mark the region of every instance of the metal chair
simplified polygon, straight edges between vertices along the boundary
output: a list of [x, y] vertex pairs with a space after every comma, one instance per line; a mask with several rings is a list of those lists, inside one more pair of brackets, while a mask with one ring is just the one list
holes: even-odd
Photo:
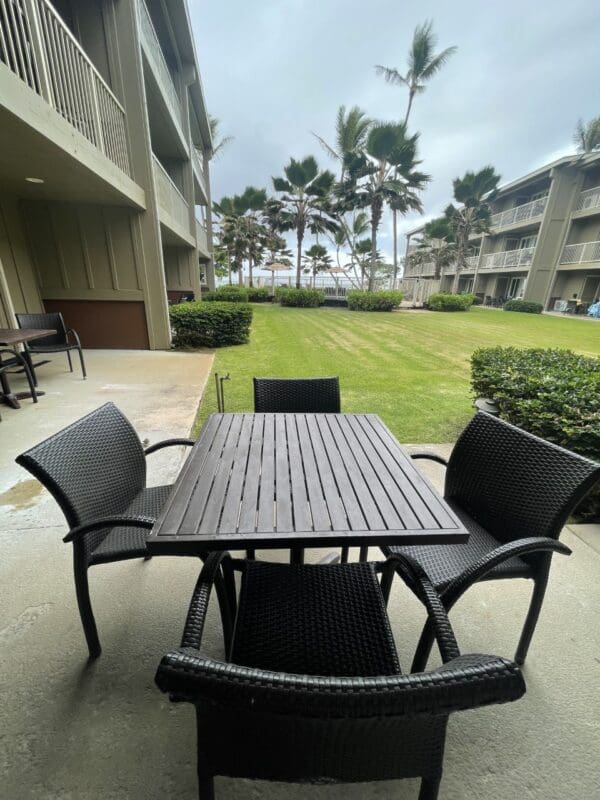
[[91, 659], [100, 656], [101, 648], [90, 600], [87, 570], [93, 565], [146, 556], [146, 530], [150, 529], [168, 497], [171, 485], [146, 487], [146, 456], [170, 445], [193, 445], [190, 439], [169, 439], [144, 449], [132, 425], [113, 403], [106, 404], [17, 457], [16, 461], [38, 479], [54, 497], [63, 512], [70, 530], [62, 541], [73, 543], [75, 588], [81, 619]]
[[340, 413], [340, 398], [339, 379], [335, 377], [312, 378], [287, 379], [283, 378], [254, 378], [254, 411], [260, 413]]
[[[479, 412], [474, 416], [457, 441], [448, 462], [439, 456], [427, 453], [411, 454], [415, 459], [429, 459], [446, 465], [444, 497], [471, 533], [465, 545], [381, 548], [386, 555], [408, 555], [418, 561], [429, 575], [447, 610], [477, 581], [526, 577], [534, 582], [533, 594], [514, 660], [522, 665], [525, 661], [545, 595], [553, 552], [569, 555], [571, 551], [557, 540], [570, 513], [600, 478], [600, 464], [544, 440], [487, 413]], [[433, 641], [431, 625], [425, 625], [413, 664], [413, 670], [424, 669]]]
[[[27, 362], [20, 353], [11, 349], [4, 348], [0, 350], [0, 382], [1, 394], [8, 405], [16, 408], [20, 407], [18, 401], [23, 395], [15, 395], [11, 390], [6, 375], [16, 369], [20, 372], [24, 372], [29, 385], [29, 394], [34, 403], [38, 402], [35, 384], [31, 371]], [[8, 355], [8, 359], [3, 359], [3, 355]], [[2, 418], [0, 415], [0, 422]]]
[[[31, 355], [66, 352], [70, 369], [73, 373], [71, 350], [77, 350], [79, 355], [83, 378], [86, 379], [86, 370], [80, 341], [76, 331], [66, 328], [62, 314], [57, 312], [55, 313], [23, 314], [23, 313], [16, 314], [17, 323], [21, 329], [29, 328], [38, 329], [54, 329], [57, 333], [46, 337], [35, 340], [25, 344], [26, 351]], [[70, 335], [74, 341], [69, 341]]]
[[[425, 572], [404, 555], [384, 565], [361, 563], [329, 565], [292, 565], [232, 560], [228, 554], [214, 553], [208, 557], [194, 591], [180, 648], [165, 655], [156, 674], [156, 685], [174, 701], [187, 701], [195, 705], [197, 720], [197, 765], [200, 800], [214, 800], [214, 775], [294, 782], [355, 782], [407, 778], [421, 778], [420, 800], [437, 800], [448, 717], [454, 711], [517, 700], [526, 690], [519, 668], [508, 660], [488, 655], [460, 655], [447, 615]], [[377, 573], [386, 570], [390, 582], [396, 569], [427, 606], [444, 665], [428, 673], [402, 675]], [[219, 597], [226, 649], [225, 661], [202, 653], [202, 635], [213, 584]], [[237, 597], [234, 570], [242, 572], [241, 587]]]

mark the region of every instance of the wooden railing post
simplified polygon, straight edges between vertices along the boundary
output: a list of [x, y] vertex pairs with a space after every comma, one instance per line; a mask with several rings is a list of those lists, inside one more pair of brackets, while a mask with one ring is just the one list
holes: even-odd
[[36, 0], [22, 0], [25, 8], [31, 42], [32, 52], [36, 69], [36, 75], [39, 86], [39, 93], [50, 105], [54, 107], [54, 101], [48, 69], [48, 63], [45, 45], [41, 30], [40, 18]]

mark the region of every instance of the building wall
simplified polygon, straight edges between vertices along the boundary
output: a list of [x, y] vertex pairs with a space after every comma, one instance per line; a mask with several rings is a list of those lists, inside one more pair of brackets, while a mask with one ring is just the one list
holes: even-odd
[[0, 270], [2, 274], [0, 278], [0, 324], [11, 327], [15, 326], [14, 313], [25, 312], [35, 313], [44, 310], [28, 245], [26, 232], [23, 227], [17, 200], [3, 196], [0, 200]]

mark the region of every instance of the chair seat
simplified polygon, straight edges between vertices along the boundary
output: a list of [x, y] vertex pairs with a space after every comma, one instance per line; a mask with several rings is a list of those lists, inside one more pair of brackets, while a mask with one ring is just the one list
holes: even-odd
[[28, 350], [32, 353], [51, 353], [62, 352], [68, 350], [77, 350], [79, 345], [71, 343], [63, 343], [48, 345], [36, 345], [32, 342], [28, 344]]
[[[443, 591], [450, 582], [461, 574], [465, 569], [502, 544], [489, 533], [458, 505], [447, 500], [448, 504], [463, 523], [471, 535], [467, 544], [453, 545], [392, 547], [383, 548], [384, 554], [402, 553], [415, 558], [424, 568], [438, 591]], [[493, 569], [488, 575], [489, 579], [532, 577], [531, 567], [521, 557], [513, 557]]]
[[367, 563], [327, 565], [310, 564], [294, 565], [249, 561], [243, 575], [230, 661], [238, 665], [272, 671], [306, 675], [337, 676], [371, 676], [400, 674], [400, 666], [377, 576], [372, 565]]
[[[94, 549], [89, 559], [89, 565], [103, 563], [130, 558], [143, 557], [146, 553], [146, 539], [148, 531], [142, 528], [126, 527], [118, 527], [110, 530], [107, 535], [100, 534], [103, 538], [99, 545]], [[122, 515], [127, 516], [146, 516], [156, 519], [168, 498], [172, 485], [164, 485], [145, 489], [140, 492]]]

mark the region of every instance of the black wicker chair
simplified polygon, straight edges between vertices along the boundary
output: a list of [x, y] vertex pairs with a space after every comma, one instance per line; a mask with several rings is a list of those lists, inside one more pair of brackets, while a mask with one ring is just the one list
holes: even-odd
[[316, 378], [286, 379], [282, 378], [254, 378], [254, 410], [258, 413], [340, 413], [340, 398], [339, 379], [335, 377], [320, 377]]
[[[24, 357], [19, 353], [10, 349], [0, 349], [0, 385], [1, 393], [9, 404], [18, 408], [17, 398], [12, 392], [7, 378], [7, 374], [14, 371], [24, 372], [28, 382], [32, 401], [37, 404], [38, 400], [34, 380], [28, 364]], [[8, 355], [8, 358], [3, 357]], [[0, 422], [2, 418], [0, 415]]]
[[[534, 581], [533, 594], [514, 660], [523, 665], [537, 623], [547, 585], [552, 553], [570, 554], [570, 549], [557, 541], [571, 511], [600, 478], [600, 464], [534, 436], [494, 416], [480, 411], [474, 416], [457, 441], [448, 462], [438, 456], [426, 453], [414, 453], [411, 457], [430, 459], [446, 465], [444, 497], [471, 533], [468, 543], [463, 545], [383, 548], [385, 555], [409, 555], [423, 565], [448, 611], [470, 586], [481, 580], [528, 578]], [[413, 663], [414, 671], [424, 670], [433, 641], [432, 627], [426, 623]]]
[[[227, 553], [209, 555], [195, 588], [180, 648], [165, 655], [156, 673], [157, 686], [175, 701], [188, 701], [196, 705], [199, 799], [212, 800], [214, 775], [294, 782], [352, 782], [421, 777], [420, 800], [434, 800], [438, 797], [448, 716], [454, 711], [516, 700], [524, 694], [525, 686], [519, 668], [508, 660], [486, 655], [460, 655], [445, 611], [423, 570], [404, 556], [385, 565], [363, 563], [328, 565], [292, 565], [232, 560]], [[427, 605], [444, 664], [433, 672], [402, 675], [377, 573], [397, 569]], [[227, 657], [224, 662], [202, 654], [200, 647], [212, 585], [218, 590]], [[242, 571], [241, 589], [237, 598], [233, 570]]]
[[16, 461], [36, 477], [50, 492], [61, 507], [70, 530], [64, 541], [73, 543], [75, 585], [79, 609], [90, 656], [94, 658], [100, 655], [101, 648], [90, 600], [87, 569], [93, 565], [146, 556], [146, 530], [151, 528], [170, 492], [170, 485], [146, 488], [146, 456], [162, 448], [173, 445], [193, 445], [189, 439], [169, 439], [144, 449], [132, 425], [113, 403], [106, 404], [17, 457]]
[[[73, 373], [71, 350], [77, 350], [79, 355], [83, 378], [86, 379], [86, 370], [80, 341], [76, 331], [66, 328], [63, 317], [61, 313], [47, 313], [25, 314], [16, 314], [17, 322], [20, 328], [49, 329], [57, 330], [55, 334], [26, 343], [25, 347], [30, 356], [44, 354], [66, 352], [70, 370]], [[68, 340], [70, 335], [73, 341]]]

